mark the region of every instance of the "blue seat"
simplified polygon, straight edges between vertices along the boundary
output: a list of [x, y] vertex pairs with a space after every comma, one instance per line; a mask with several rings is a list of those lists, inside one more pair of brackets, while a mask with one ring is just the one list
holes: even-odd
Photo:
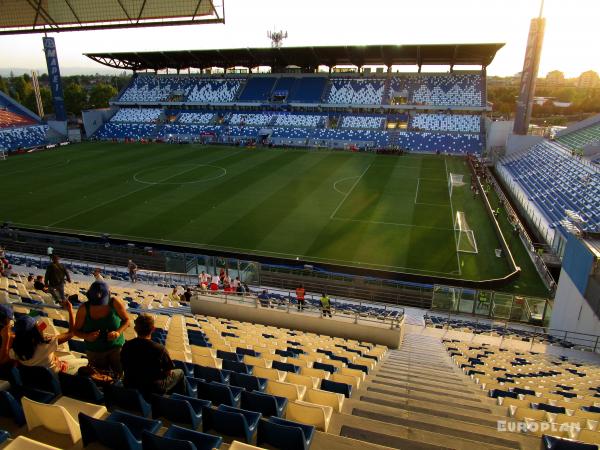
[[194, 366], [193, 364], [189, 364], [183, 361], [177, 360], [173, 360], [174, 366], [177, 368], [181, 369], [186, 377], [193, 377], [194, 375]]
[[201, 366], [194, 364], [194, 377], [205, 380], [207, 382], [215, 381], [225, 384], [229, 382], [229, 376], [228, 372], [224, 372], [217, 368]]
[[207, 450], [218, 449], [222, 444], [222, 438], [220, 437], [180, 427], [175, 425], [171, 425], [165, 434], [161, 437], [145, 431], [142, 436], [143, 450]]
[[347, 384], [333, 381], [324, 379], [321, 382], [320, 389], [331, 392], [343, 394], [347, 398], [351, 397], [352, 391], [352, 385]]
[[21, 403], [15, 399], [13, 395], [8, 391], [0, 391], [0, 416], [12, 418], [16, 424], [16, 425], [21, 426], [25, 425], [26, 421]]
[[296, 373], [296, 374], [300, 372], [300, 367], [290, 363], [284, 363], [279, 361], [273, 360], [272, 363], [272, 368], [288, 372]]
[[57, 376], [48, 368], [40, 366], [19, 366], [19, 373], [23, 386], [25, 395], [27, 395], [29, 389], [34, 389], [50, 393], [56, 396], [61, 395], [61, 388]]
[[504, 397], [506, 397], [518, 399], [518, 395], [520, 395], [516, 392], [512, 392], [498, 389], [493, 389], [493, 390], [489, 392], [489, 396], [493, 398]]
[[251, 375], [253, 370], [252, 366], [250, 366], [242, 362], [233, 361], [224, 359], [222, 362], [223, 369], [228, 370], [235, 372], [244, 374]]
[[7, 441], [10, 437], [10, 433], [4, 430], [0, 430], [0, 444], [1, 444]]
[[260, 352], [258, 352], [252, 349], [243, 348], [239, 347], [236, 347], [236, 353], [239, 355], [247, 355], [251, 356], [258, 357], [260, 356]]
[[205, 383], [207, 382], [197, 381], [198, 391], [198, 398], [204, 399], [212, 401], [215, 405], [219, 405], [223, 404], [234, 407], [239, 407], [241, 399], [241, 393], [243, 389], [234, 386], [230, 386], [216, 382]]
[[76, 340], [72, 339], [68, 341], [68, 346], [70, 351], [73, 351], [84, 354], [86, 353], [86, 346], [85, 341], [81, 340]]
[[340, 361], [348, 365], [349, 361], [347, 357], [340, 356], [333, 354], [335, 355], [331, 355], [330, 358], [331, 360], [335, 360]]
[[231, 377], [230, 384], [234, 386], [240, 387], [248, 391], [265, 391], [268, 380], [267, 379], [241, 373], [232, 372]]
[[276, 354], [283, 357], [288, 357], [292, 358], [296, 357], [296, 354], [294, 352], [286, 350], [277, 349], [275, 350], [275, 354]]
[[142, 435], [144, 431], [151, 433], [156, 433], [162, 425], [162, 421], [148, 419], [119, 411], [111, 413], [105, 420], [93, 418], [85, 414], [80, 412], [78, 416], [82, 437], [83, 446], [85, 447], [94, 442], [98, 442], [106, 447], [117, 450], [142, 450]]
[[268, 417], [273, 416], [281, 417], [284, 415], [285, 409], [288, 403], [288, 399], [287, 398], [255, 391], [254, 392], [244, 391], [241, 396], [241, 407], [247, 410], [259, 412]]
[[116, 385], [105, 386], [104, 392], [105, 396], [105, 403], [108, 409], [112, 410], [117, 409], [123, 410], [137, 414], [147, 418], [151, 416], [151, 405], [148, 403], [137, 389], [131, 389]]
[[313, 368], [327, 371], [328, 372], [333, 373], [337, 372], [337, 367], [334, 366], [329, 364], [324, 363], [314, 362], [313, 364]]
[[217, 358], [221, 358], [223, 360], [227, 360], [231, 361], [242, 362], [243, 360], [243, 355], [238, 355], [237, 353], [224, 351], [222, 350], [217, 350]]
[[272, 417], [268, 420], [261, 420], [258, 427], [257, 444], [259, 446], [266, 444], [277, 449], [288, 450], [308, 450], [312, 441], [316, 427], [274, 417]]
[[347, 366], [349, 368], [363, 371], [366, 374], [370, 373], [369, 372], [369, 370], [368, 366], [358, 364], [348, 363]]
[[202, 421], [202, 409], [196, 410], [192, 407], [190, 402], [182, 398], [161, 396], [155, 394], [152, 398], [152, 415], [154, 419], [163, 418], [168, 420], [169, 422], [188, 426], [195, 430], [200, 428]]
[[565, 414], [567, 410], [563, 407], [556, 406], [548, 404], [543, 403], [539, 403], [536, 405], [536, 409], [558, 414]]
[[542, 448], [545, 450], [597, 450], [598, 446], [593, 444], [589, 444], [573, 441], [569, 439], [565, 439], [552, 436], [543, 435], [542, 440]]
[[85, 402], [97, 404], [104, 404], [104, 395], [102, 392], [90, 377], [77, 375], [72, 375], [62, 372], [60, 372], [58, 376], [63, 395], [77, 399]]
[[218, 432], [230, 436], [243, 438], [247, 443], [251, 443], [257, 430], [258, 423], [261, 417], [261, 413], [246, 410], [232, 407], [225, 405], [221, 405], [215, 410], [210, 410], [207, 414], [205, 422], [205, 430], [209, 429], [213, 429]]

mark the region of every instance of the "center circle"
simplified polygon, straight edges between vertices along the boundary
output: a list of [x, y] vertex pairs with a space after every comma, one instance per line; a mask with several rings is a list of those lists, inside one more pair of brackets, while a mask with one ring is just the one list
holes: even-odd
[[184, 185], [207, 182], [221, 178], [227, 174], [227, 170], [223, 167], [209, 164], [196, 164], [192, 165], [186, 164], [176, 164], [168, 166], [147, 168], [137, 172], [133, 176], [134, 181], [144, 184], [153, 185]]

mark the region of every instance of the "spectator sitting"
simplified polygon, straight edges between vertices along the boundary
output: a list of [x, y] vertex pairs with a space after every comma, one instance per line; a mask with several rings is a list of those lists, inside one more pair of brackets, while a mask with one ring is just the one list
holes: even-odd
[[11, 358], [26, 366], [41, 366], [49, 369], [56, 373], [63, 372], [71, 374], [76, 374], [79, 368], [88, 364], [88, 360], [84, 358], [76, 358], [71, 355], [57, 357], [58, 346], [68, 341], [73, 337], [74, 317], [71, 303], [67, 301], [62, 304], [69, 314], [69, 330], [65, 333], [49, 337], [45, 336], [43, 332], [47, 324], [29, 315], [23, 315], [16, 320], [14, 328], [15, 336], [12, 345], [12, 349], [9, 354]]
[[181, 297], [181, 301], [184, 301], [189, 303], [191, 301], [192, 295], [191, 288], [187, 287], [185, 291], [182, 295]]
[[38, 275], [35, 280], [33, 284], [35, 290], [40, 290], [46, 292], [48, 291], [44, 282], [44, 279], [42, 275]]
[[1, 340], [0, 347], [0, 379], [8, 380], [10, 376], [10, 371], [14, 365], [9, 356], [9, 351], [12, 346], [13, 338], [12, 329], [14, 314], [11, 306], [3, 304], [0, 304], [0, 327], [1, 325], [0, 336]]
[[35, 289], [34, 283], [35, 279], [33, 275], [31, 274], [27, 276], [26, 286], [27, 290], [31, 290]]
[[220, 279], [218, 275], [214, 274], [216, 275], [213, 275], [211, 280], [210, 289], [214, 294], [217, 290], [218, 291]]
[[268, 290], [263, 290], [258, 296], [261, 306], [265, 307], [269, 307], [270, 305], [272, 308], [270, 297], [267, 291]]
[[152, 393], [162, 394], [174, 392], [186, 393], [185, 387], [184, 374], [181, 369], [176, 369], [165, 347], [151, 340], [151, 335], [155, 328], [153, 316], [141, 314], [136, 318], [134, 328], [138, 337], [126, 342], [121, 353], [121, 360], [124, 371], [124, 387], [138, 389], [145, 395]]
[[123, 332], [129, 325], [129, 317], [122, 301], [110, 295], [108, 285], [102, 281], [94, 281], [86, 294], [88, 300], [77, 311], [75, 326], [75, 335], [84, 339], [87, 357], [91, 365], [97, 369], [109, 369], [116, 377], [120, 377], [122, 371], [120, 359], [120, 351], [125, 341]]
[[95, 268], [93, 274], [94, 277], [96, 281], [104, 281], [104, 279], [101, 273], [101, 269], [99, 268]]
[[178, 293], [178, 287], [176, 286], [174, 286], [172, 291], [169, 295], [168, 297], [169, 301], [174, 302], [178, 302], [180, 301], [180, 297]]

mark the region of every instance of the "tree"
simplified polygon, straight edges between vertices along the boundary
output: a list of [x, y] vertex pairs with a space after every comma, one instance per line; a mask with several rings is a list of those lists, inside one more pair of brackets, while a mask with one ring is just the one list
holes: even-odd
[[90, 108], [104, 108], [108, 107], [109, 100], [117, 94], [117, 90], [113, 86], [103, 83], [98, 83], [91, 89], [88, 103]]
[[8, 94], [9, 93], [8, 86], [5, 79], [0, 76], [0, 91], [6, 94]]
[[86, 93], [85, 93], [80, 85], [72, 82], [66, 86], [64, 90], [64, 97], [65, 107], [68, 113], [72, 114], [79, 115], [84, 108], [86, 107], [87, 97]]
[[49, 114], [53, 113], [53, 102], [51, 90], [47, 87], [43, 86], [45, 87], [40, 87], [40, 94], [42, 101], [42, 103], [45, 114]]

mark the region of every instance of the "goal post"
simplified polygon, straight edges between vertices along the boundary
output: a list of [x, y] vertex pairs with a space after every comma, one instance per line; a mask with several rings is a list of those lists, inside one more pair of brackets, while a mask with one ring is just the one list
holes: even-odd
[[459, 174], [449, 173], [448, 182], [449, 196], [452, 197], [454, 187], [458, 187], [463, 186], [465, 185], [464, 178], [463, 174]]
[[0, 148], [0, 161], [6, 160], [7, 156], [7, 155], [4, 149], [2, 148]]
[[455, 219], [454, 228], [456, 235], [457, 252], [470, 253], [478, 254], [478, 249], [474, 233], [467, 222], [465, 213], [457, 210]]

